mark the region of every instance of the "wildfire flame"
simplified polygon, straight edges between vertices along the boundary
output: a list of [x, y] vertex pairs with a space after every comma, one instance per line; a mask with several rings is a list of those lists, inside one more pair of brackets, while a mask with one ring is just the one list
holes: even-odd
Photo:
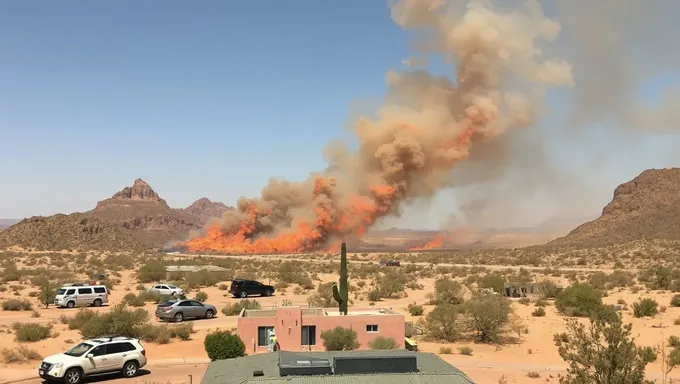
[[[493, 138], [512, 128], [528, 126], [532, 122], [536, 91], [526, 96], [519, 92], [525, 89], [571, 84], [571, 66], [560, 60], [535, 61], [541, 51], [535, 41], [554, 39], [553, 22], [545, 18], [536, 5], [528, 6], [525, 16], [517, 12], [499, 13], [486, 1], [473, 1], [463, 14], [454, 14], [445, 0], [400, 0], [391, 7], [392, 19], [405, 29], [426, 29], [435, 40], [428, 47], [455, 65], [456, 83], [444, 78], [433, 77], [424, 71], [387, 72], [388, 93], [376, 119], [360, 118], [355, 125], [359, 148], [354, 151], [336, 143], [327, 147], [328, 168], [302, 182], [271, 180], [263, 190], [260, 198], [240, 198], [235, 211], [227, 211], [222, 219], [209, 224], [203, 234], [184, 242], [189, 251], [214, 251], [226, 253], [274, 253], [316, 251], [335, 248], [348, 235], [361, 236], [381, 217], [398, 213], [402, 201], [432, 196], [443, 187], [451, 185], [450, 174], [455, 165], [468, 157], [471, 149], [477, 142]], [[519, 85], [516, 91], [501, 88], [510, 85]]]
[[436, 236], [421, 246], [410, 247], [408, 250], [411, 251], [416, 251], [442, 248], [443, 244], [443, 241], [441, 235], [436, 235]]

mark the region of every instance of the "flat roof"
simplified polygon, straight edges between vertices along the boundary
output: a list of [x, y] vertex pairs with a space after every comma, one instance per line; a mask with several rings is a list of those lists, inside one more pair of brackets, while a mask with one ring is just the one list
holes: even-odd
[[[337, 308], [304, 307], [296, 306], [289, 306], [288, 308], [301, 308], [302, 316], [343, 316]], [[398, 315], [402, 314], [387, 308], [375, 308], [365, 309], [360, 308], [356, 309], [350, 309], [347, 316], [375, 316]], [[245, 309], [241, 317], [255, 318], [256, 317], [276, 317], [276, 309]]]
[[[266, 383], [311, 384], [326, 383], [330, 384], [379, 383], [391, 384], [396, 383], [427, 384], [475, 384], [465, 374], [433, 353], [415, 352], [404, 350], [364, 350], [360, 351], [293, 352], [285, 351], [258, 354], [232, 359], [220, 360], [211, 362], [200, 384], [221, 384]], [[279, 361], [290, 361], [316, 359], [325, 359], [331, 362], [334, 357], [392, 357], [396, 356], [416, 356], [418, 373], [398, 373], [348, 375], [294, 376], [280, 377]], [[263, 371], [263, 376], [253, 378], [253, 371]]]

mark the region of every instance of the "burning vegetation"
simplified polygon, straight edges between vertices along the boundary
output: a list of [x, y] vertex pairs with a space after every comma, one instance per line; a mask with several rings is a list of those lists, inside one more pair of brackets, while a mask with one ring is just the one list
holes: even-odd
[[[331, 143], [324, 152], [329, 167], [300, 182], [272, 179], [263, 189], [260, 198], [239, 198], [236, 211], [227, 211], [220, 220], [210, 223], [203, 233], [185, 242], [187, 250], [232, 253], [268, 253], [318, 251], [336, 247], [347, 236], [360, 236], [381, 217], [399, 214], [401, 203], [414, 199], [431, 197], [442, 188], [456, 185], [451, 178], [453, 168], [468, 157], [476, 144], [493, 139], [513, 129], [525, 127], [533, 122], [547, 87], [573, 85], [571, 66], [563, 60], [541, 58], [540, 41], [554, 41], [559, 31], [559, 24], [545, 17], [539, 5], [529, 2], [524, 9], [505, 13], [495, 10], [488, 1], [471, 1], [464, 9], [451, 2], [436, 0], [400, 0], [391, 7], [392, 19], [404, 29], [421, 32], [427, 40], [418, 48], [421, 53], [439, 55], [452, 66], [455, 80], [434, 76], [423, 70], [389, 71], [386, 76], [387, 92], [383, 105], [374, 118], [360, 117], [354, 126], [359, 149], [351, 150], [341, 143]], [[414, 64], [424, 60], [409, 60]]]

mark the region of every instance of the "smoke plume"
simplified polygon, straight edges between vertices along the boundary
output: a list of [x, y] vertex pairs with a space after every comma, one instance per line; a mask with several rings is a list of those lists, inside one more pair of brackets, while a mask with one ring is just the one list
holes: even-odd
[[[455, 168], [470, 158], [472, 165], [501, 161], [506, 150], [503, 137], [530, 126], [541, 113], [546, 90], [551, 87], [570, 87], [574, 85], [571, 65], [563, 59], [544, 55], [542, 47], [558, 38], [561, 25], [545, 16], [539, 2], [525, 1], [522, 8], [506, 11], [494, 8], [490, 1], [470, 1], [464, 7], [460, 2], [436, 0], [400, 0], [390, 6], [392, 20], [404, 29], [419, 31], [424, 39], [418, 46], [418, 54], [438, 55], [451, 65], [451, 77], [436, 77], [423, 70], [388, 71], [386, 75], [387, 94], [375, 118], [360, 117], [354, 126], [359, 149], [353, 151], [339, 143], [333, 143], [324, 151], [329, 167], [301, 182], [271, 180], [263, 189], [260, 198], [240, 198], [235, 212], [227, 212], [219, 222], [211, 223], [204, 234], [188, 241], [185, 246], [194, 251], [209, 250], [232, 253], [291, 252], [323, 249], [350, 235], [361, 235], [382, 216], [399, 215], [403, 203], [414, 199], [429, 198], [442, 189], [456, 185]], [[407, 60], [410, 65], [418, 65], [423, 60]], [[469, 183], [480, 181], [470, 178]]]

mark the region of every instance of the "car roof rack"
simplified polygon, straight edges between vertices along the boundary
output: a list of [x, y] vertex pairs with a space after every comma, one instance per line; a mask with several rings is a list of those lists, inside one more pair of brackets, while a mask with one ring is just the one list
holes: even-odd
[[94, 340], [102, 340], [107, 341], [109, 342], [114, 340], [115, 339], [130, 339], [129, 337], [122, 335], [105, 335], [98, 337], [94, 338]]

